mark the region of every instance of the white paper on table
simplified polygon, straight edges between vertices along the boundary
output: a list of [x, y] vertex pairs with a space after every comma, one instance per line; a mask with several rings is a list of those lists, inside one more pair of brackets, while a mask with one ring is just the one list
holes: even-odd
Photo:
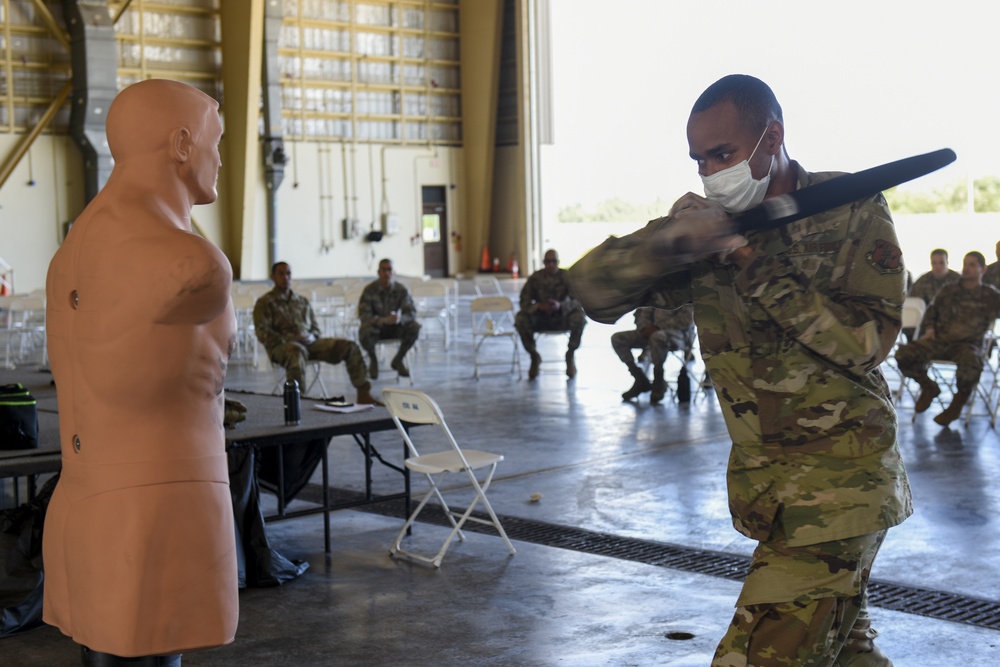
[[359, 412], [371, 409], [375, 407], [374, 404], [354, 404], [347, 406], [333, 406], [322, 404], [317, 404], [314, 406], [317, 410], [339, 413], [350, 413]]

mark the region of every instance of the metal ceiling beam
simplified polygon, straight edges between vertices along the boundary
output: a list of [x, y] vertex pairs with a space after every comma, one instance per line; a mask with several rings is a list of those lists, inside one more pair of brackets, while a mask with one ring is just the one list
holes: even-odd
[[17, 167], [20, 161], [40, 134], [48, 125], [65, 102], [72, 88], [72, 81], [67, 81], [56, 97], [51, 103], [37, 124], [18, 143], [13, 152], [0, 168], [0, 188], [2, 188], [6, 181]]

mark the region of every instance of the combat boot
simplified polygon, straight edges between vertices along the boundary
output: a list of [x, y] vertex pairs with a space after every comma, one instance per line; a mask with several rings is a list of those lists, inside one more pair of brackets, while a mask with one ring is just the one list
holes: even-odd
[[403, 360], [401, 356], [397, 355], [391, 362], [391, 367], [397, 372], [400, 377], [409, 377], [410, 373]]
[[540, 355], [536, 352], [531, 352], [531, 364], [528, 373], [528, 379], [534, 379], [538, 376], [540, 367], [541, 359]]
[[664, 377], [664, 373], [662, 367], [654, 369], [654, 376], [650, 398], [650, 404], [659, 404], [664, 398], [667, 391], [667, 384]]
[[356, 400], [357, 404], [371, 404], [379, 406], [383, 406], [384, 404], [371, 395], [371, 383], [367, 382], [364, 384], [357, 388], [357, 398]]
[[575, 377], [577, 373], [577, 369], [575, 363], [575, 356], [573, 350], [569, 350], [566, 354], [566, 372], [567, 376], [571, 379]]
[[632, 387], [622, 394], [622, 398], [627, 401], [634, 399], [643, 393], [648, 392], [652, 389], [652, 386], [644, 373], [637, 367], [629, 369], [634, 378], [634, 383]]
[[918, 379], [921, 388], [921, 392], [914, 407], [915, 412], [920, 413], [924, 412], [929, 408], [933, 401], [941, 392], [940, 387], [928, 378]]
[[365, 351], [368, 355], [370, 360], [369, 369], [369, 377], [374, 380], [378, 378], [378, 374], [379, 370], [377, 358], [374, 348]]
[[960, 391], [955, 394], [951, 403], [948, 408], [938, 415], [934, 417], [934, 421], [940, 425], [947, 426], [961, 416], [962, 410], [970, 395], [969, 391]]

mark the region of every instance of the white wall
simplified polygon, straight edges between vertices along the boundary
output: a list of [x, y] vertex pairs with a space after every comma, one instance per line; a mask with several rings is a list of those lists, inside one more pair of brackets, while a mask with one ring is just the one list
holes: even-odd
[[[69, 136], [43, 135], [37, 138], [30, 151], [31, 161], [25, 155], [0, 191], [0, 257], [14, 268], [15, 289], [19, 294], [44, 287], [49, 261], [63, 240], [65, 222], [75, 219], [84, 209], [84, 182], [81, 153]], [[211, 205], [195, 207], [191, 216], [198, 231], [218, 245], [223, 241], [222, 231], [221, 204], [217, 202]], [[0, 135], [0, 155], [10, 156], [23, 135]], [[32, 178], [35, 185], [27, 185]]]
[[[80, 153], [68, 137], [41, 135], [30, 149], [30, 158], [25, 156], [0, 190], [0, 255], [14, 270], [15, 291], [22, 293], [44, 287], [49, 261], [61, 242], [64, 223], [77, 215], [82, 207], [84, 187]], [[0, 155], [9, 156], [23, 135], [0, 135]]]
[[[295, 279], [366, 275], [375, 277], [379, 258], [386, 257], [393, 259], [397, 274], [422, 275], [424, 271], [419, 229], [421, 207], [420, 190], [421, 186], [446, 186], [449, 228], [462, 234], [462, 150], [458, 148], [389, 145], [385, 149], [380, 145], [303, 142], [287, 142], [288, 165], [277, 195], [278, 239], [278, 258], [292, 265]], [[244, 240], [242, 278], [246, 280], [265, 279], [269, 273], [265, 191], [262, 169], [253, 223], [247, 227], [248, 237]], [[370, 244], [364, 237], [373, 227], [380, 228], [383, 209], [399, 216], [399, 232]], [[359, 222], [360, 234], [351, 240], [343, 237], [341, 219], [355, 216]], [[454, 274], [461, 270], [462, 258], [449, 239], [449, 267]]]

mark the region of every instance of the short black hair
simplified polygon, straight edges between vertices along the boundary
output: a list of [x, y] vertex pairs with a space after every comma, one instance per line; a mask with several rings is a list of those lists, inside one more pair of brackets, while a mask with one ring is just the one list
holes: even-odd
[[971, 251], [966, 254], [966, 257], [974, 257], [978, 263], [981, 267], [985, 267], [986, 263], [985, 256], [981, 253], [977, 251]]
[[695, 102], [691, 114], [703, 112], [726, 100], [732, 101], [740, 116], [750, 129], [756, 132], [763, 131], [769, 123], [775, 120], [783, 123], [782, 109], [770, 87], [762, 81], [752, 76], [740, 74], [726, 75], [708, 87]]
[[930, 254], [932, 257], [936, 255], [943, 255], [948, 260], [948, 253], [946, 249], [940, 248], [933, 249]]
[[282, 265], [289, 266], [287, 262], [285, 261], [277, 261], [271, 266], [271, 270], [269, 275], [274, 275], [274, 274], [278, 267]]

